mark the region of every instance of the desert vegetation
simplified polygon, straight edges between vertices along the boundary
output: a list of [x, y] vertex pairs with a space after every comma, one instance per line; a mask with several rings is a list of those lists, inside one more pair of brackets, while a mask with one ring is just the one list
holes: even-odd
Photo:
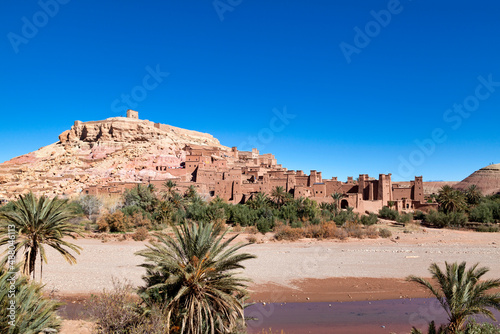
[[160, 233], [155, 234], [158, 240], [136, 254], [145, 258], [144, 266], [146, 270], [144, 285], [137, 290], [137, 295], [133, 294], [133, 288], [125, 284], [115, 283], [115, 289], [94, 297], [89, 304], [90, 311], [95, 320], [99, 333], [244, 333], [245, 323], [243, 311], [247, 295], [246, 286], [248, 281], [237, 274], [235, 269], [244, 269], [242, 262], [255, 256], [238, 251], [247, 244], [231, 244], [236, 236], [227, 239], [221, 225], [208, 223], [186, 223], [175, 229], [174, 237]]
[[269, 196], [263, 193], [257, 193], [244, 204], [230, 204], [217, 197], [209, 202], [198, 194], [193, 186], [182, 193], [176, 191], [176, 184], [172, 181], [167, 181], [159, 191], [153, 186], [139, 185], [127, 191], [111, 204], [105, 204], [102, 199], [89, 195], [83, 196], [71, 203], [75, 212], [79, 213], [81, 218], [79, 225], [87, 231], [115, 233], [127, 233], [135, 240], [146, 240], [149, 236], [145, 231], [158, 231], [181, 224], [185, 221], [211, 223], [230, 226], [236, 231], [254, 229], [260, 233], [275, 232], [278, 240], [292, 240], [305, 237], [321, 239], [333, 238], [344, 239], [348, 237], [367, 238], [379, 237], [379, 229], [375, 226], [379, 220], [377, 214], [360, 215], [353, 212], [352, 208], [340, 209], [339, 203], [343, 195], [338, 193], [332, 195], [333, 203], [321, 203], [305, 198], [295, 199], [281, 187], [275, 188]]
[[417, 211], [413, 213], [401, 213], [387, 206], [383, 208], [379, 211], [379, 217], [405, 224], [413, 220], [419, 220], [425, 225], [438, 228], [469, 228], [481, 232], [500, 232], [500, 195], [483, 196], [476, 186], [472, 185], [467, 190], [463, 191], [454, 189], [449, 186], [445, 186], [440, 190], [438, 194], [429, 198], [429, 202], [435, 202], [439, 204], [438, 210], [432, 210], [428, 213]]
[[[150, 236], [149, 230], [170, 226], [173, 235], [156, 230], [147, 248], [136, 254], [144, 258], [143, 266], [146, 270], [143, 287], [136, 288], [124, 283], [115, 282], [115, 288], [92, 297], [89, 303], [89, 310], [96, 324], [96, 331], [102, 333], [245, 333], [244, 309], [247, 296], [247, 280], [239, 276], [237, 270], [244, 269], [242, 262], [254, 256], [240, 252], [241, 248], [257, 240], [251, 237], [262, 230], [262, 226], [247, 218], [256, 212], [269, 213], [276, 240], [294, 240], [305, 237], [323, 239], [331, 238], [344, 239], [350, 237], [363, 238], [390, 237], [391, 231], [375, 227], [379, 217], [373, 214], [360, 217], [349, 210], [338, 210], [335, 203], [319, 205], [306, 199], [292, 200], [278, 190], [271, 198], [259, 193], [245, 205], [230, 205], [219, 199], [208, 203], [202, 200], [192, 187], [183, 195], [176, 192], [171, 184], [159, 199], [152, 187], [133, 189], [117, 201], [106, 204], [100, 199], [85, 199], [86, 203], [98, 204], [100, 212], [83, 208], [77, 201], [71, 202], [55, 199], [37, 198], [32, 195], [21, 196], [19, 200], [1, 208], [2, 244], [8, 244], [8, 227], [14, 225], [19, 232], [15, 250], [19, 255], [13, 265], [5, 255], [0, 266], [0, 300], [2, 316], [0, 327], [2, 333], [54, 333], [60, 328], [60, 318], [55, 314], [61, 304], [43, 295], [43, 287], [34, 281], [34, 266], [32, 272], [28, 263], [35, 265], [36, 259], [45, 260], [40, 249], [33, 253], [31, 246], [47, 245], [53, 247], [72, 263], [76, 260], [69, 250], [78, 252], [79, 248], [61, 239], [66, 236], [73, 237], [79, 233], [78, 224], [72, 219], [79, 214], [99, 229], [120, 232], [132, 230], [134, 239], [143, 240]], [[471, 316], [481, 314], [492, 317], [491, 308], [500, 309], [500, 294], [487, 293], [492, 289], [500, 287], [500, 279], [480, 280], [489, 270], [475, 265], [468, 269], [465, 263], [446, 264], [443, 271], [434, 263], [430, 268], [434, 283], [412, 275], [408, 279], [425, 287], [437, 298], [449, 316], [448, 323], [436, 328], [436, 324], [429, 323], [429, 333], [478, 334], [499, 333], [499, 328], [493, 325], [475, 323]], [[388, 207], [381, 210], [381, 216], [394, 218], [403, 224], [408, 224], [419, 215], [400, 214], [392, 216], [394, 211]], [[234, 231], [249, 231], [248, 244], [234, 244], [237, 235], [227, 236], [226, 223], [233, 224]], [[9, 295], [13, 285], [15, 292], [16, 326], [9, 325], [9, 307], [12, 299]], [[481, 197], [476, 205], [495, 199]], [[163, 215], [158, 211], [161, 206], [167, 208]], [[17, 277], [12, 281], [12, 267]], [[415, 327], [412, 333], [420, 333]]]
[[[407, 280], [414, 282], [428, 289], [437, 299], [448, 315], [448, 324], [444, 325], [437, 329], [433, 322], [429, 324], [429, 333], [457, 334], [464, 333], [497, 333], [500, 331], [492, 326], [486, 325], [479, 325], [472, 323], [467, 324], [472, 315], [482, 314], [493, 320], [496, 320], [491, 312], [490, 308], [500, 310], [500, 293], [488, 294], [489, 290], [500, 287], [500, 279], [480, 280], [490, 269], [483, 267], [478, 268], [478, 263], [467, 269], [465, 262], [459, 263], [446, 263], [443, 271], [435, 262], [430, 266], [429, 270], [436, 284], [434, 284], [422, 278], [414, 276], [409, 276]], [[412, 334], [422, 333], [413, 327]]]

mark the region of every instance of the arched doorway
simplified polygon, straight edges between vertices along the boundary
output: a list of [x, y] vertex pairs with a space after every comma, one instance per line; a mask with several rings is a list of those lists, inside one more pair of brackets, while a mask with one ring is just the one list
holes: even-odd
[[344, 198], [341, 202], [341, 209], [347, 209], [349, 206], [348, 201], [345, 199]]

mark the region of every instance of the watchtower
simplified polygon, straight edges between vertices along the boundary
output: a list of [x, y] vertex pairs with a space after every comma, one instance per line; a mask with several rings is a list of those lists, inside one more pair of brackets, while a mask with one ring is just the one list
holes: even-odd
[[138, 115], [138, 111], [133, 111], [135, 110], [128, 109], [127, 112], [127, 118], [139, 119]]

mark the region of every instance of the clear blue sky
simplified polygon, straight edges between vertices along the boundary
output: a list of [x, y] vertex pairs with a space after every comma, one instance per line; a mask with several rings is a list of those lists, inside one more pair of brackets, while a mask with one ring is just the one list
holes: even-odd
[[[349, 175], [389, 173], [397, 180], [423, 175], [425, 180], [461, 180], [477, 169], [500, 160], [498, 128], [500, 116], [500, 1], [443, 1], [417, 0], [385, 1], [321, 0], [311, 1], [281, 0], [131, 1], [58, 0], [56, 8], [53, 0], [31, 1], [1, 1], [0, 84], [1, 99], [0, 162], [58, 141], [57, 136], [72, 125], [75, 120], [88, 121], [120, 116], [128, 106], [139, 111], [141, 118], [214, 134], [224, 145], [250, 148], [252, 140], [261, 152], [275, 154], [279, 162], [289, 169], [320, 170], [325, 177], [337, 176], [343, 180]], [[426, 144], [423, 150], [415, 141]]]

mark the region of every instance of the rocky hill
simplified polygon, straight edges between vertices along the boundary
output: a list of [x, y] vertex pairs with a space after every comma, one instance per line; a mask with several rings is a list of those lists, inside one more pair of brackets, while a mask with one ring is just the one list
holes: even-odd
[[12, 159], [0, 164], [0, 198], [12, 199], [18, 194], [23, 194], [32, 191], [38, 195], [44, 194], [49, 196], [78, 194], [81, 190], [90, 184], [103, 184], [114, 181], [128, 182], [143, 181], [148, 178], [154, 178], [156, 171], [151, 167], [158, 163], [178, 168], [185, 162], [186, 153], [185, 148], [189, 145], [216, 147], [222, 150], [230, 150], [209, 134], [188, 130], [135, 118], [115, 117], [100, 121], [81, 122], [76, 120], [72, 128], [59, 135], [59, 141], [35, 151]]
[[476, 185], [481, 192], [485, 195], [488, 195], [500, 193], [500, 164], [492, 164], [476, 171], [453, 187], [457, 189], [463, 190], [467, 189], [470, 185]]

